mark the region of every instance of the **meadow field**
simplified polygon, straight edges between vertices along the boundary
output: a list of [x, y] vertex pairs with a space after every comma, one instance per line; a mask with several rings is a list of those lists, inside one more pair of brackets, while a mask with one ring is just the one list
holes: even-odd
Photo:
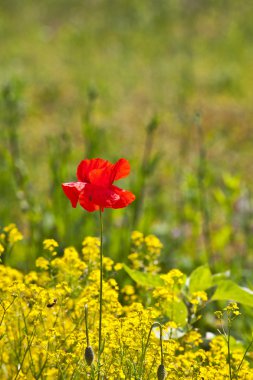
[[128, 380], [177, 379], [253, 379], [253, 219], [252, 182], [253, 52], [253, 3], [249, 1], [223, 0], [129, 0], [46, 0], [42, 2], [10, 0], [0, 0], [0, 198], [0, 379], [124, 379]]

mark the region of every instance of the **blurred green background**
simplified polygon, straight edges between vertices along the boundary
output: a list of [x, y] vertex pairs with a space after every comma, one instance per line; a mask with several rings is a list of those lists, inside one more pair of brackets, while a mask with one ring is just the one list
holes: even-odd
[[0, 77], [1, 93], [0, 134], [0, 226], [15, 222], [27, 238], [6, 260], [23, 269], [33, 268], [35, 258], [42, 253], [42, 241], [45, 237], [58, 239], [62, 245], [74, 244], [80, 246], [83, 237], [89, 234], [98, 235], [98, 214], [89, 214], [80, 208], [73, 209], [61, 190], [61, 183], [75, 180], [76, 165], [84, 158], [100, 157], [114, 161], [121, 157], [128, 158], [132, 167], [132, 174], [120, 184], [137, 194], [137, 201], [125, 210], [105, 210], [107, 254], [122, 262], [128, 253], [130, 231], [134, 229], [157, 234], [165, 245], [162, 266], [166, 269], [176, 266], [188, 272], [197, 265], [208, 261], [214, 270], [231, 270], [235, 278], [242, 279], [251, 288], [250, 277], [253, 250], [252, 197], [252, 154], [253, 50], [253, 5], [252, 1], [184, 0], [113, 0], [109, 1], [101, 0], [46, 0], [42, 2], [10, 0], [0, 0], [0, 43], [1, 58]]

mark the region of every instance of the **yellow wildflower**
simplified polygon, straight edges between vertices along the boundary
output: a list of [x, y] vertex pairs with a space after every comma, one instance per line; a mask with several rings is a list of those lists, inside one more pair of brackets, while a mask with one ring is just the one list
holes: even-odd
[[48, 270], [49, 266], [49, 261], [43, 257], [39, 257], [36, 261], [36, 267], [40, 268], [44, 270]]
[[121, 270], [123, 268], [123, 264], [121, 263], [116, 263], [114, 266], [114, 270], [117, 271]]
[[197, 291], [192, 294], [192, 298], [190, 300], [191, 304], [197, 305], [202, 304], [202, 303], [207, 301], [208, 300], [207, 293], [204, 291]]
[[160, 240], [154, 235], [147, 235], [144, 240], [147, 247], [149, 251], [155, 254], [160, 254], [160, 252], [163, 246]]
[[138, 247], [139, 246], [143, 243], [144, 239], [144, 237], [143, 233], [142, 233], [138, 231], [133, 231], [131, 235], [131, 239], [134, 245]]
[[82, 249], [83, 258], [85, 262], [90, 262], [88, 261], [95, 262], [99, 258], [100, 246], [100, 240], [96, 237], [87, 237], [83, 240], [82, 244], [83, 248]]
[[0, 242], [0, 257], [4, 251], [4, 247]]
[[56, 256], [57, 254], [56, 247], [57, 249], [59, 245], [57, 241], [53, 239], [45, 239], [43, 242], [43, 246], [44, 250], [46, 250], [50, 252], [52, 256]]
[[103, 265], [105, 270], [108, 271], [112, 271], [114, 262], [113, 261], [113, 260], [108, 257], [105, 257], [104, 255], [103, 260]]
[[2, 229], [6, 233], [7, 237], [7, 241], [10, 245], [14, 245], [17, 241], [19, 241], [23, 239], [23, 236], [14, 223], [12, 223]]

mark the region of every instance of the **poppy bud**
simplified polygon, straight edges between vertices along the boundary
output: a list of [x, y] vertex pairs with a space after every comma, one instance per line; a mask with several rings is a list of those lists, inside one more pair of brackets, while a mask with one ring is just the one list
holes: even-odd
[[87, 364], [88, 365], [90, 366], [94, 360], [94, 354], [93, 350], [91, 346], [87, 346], [89, 347], [86, 347], [85, 352], [85, 360]]
[[160, 380], [165, 380], [166, 376], [166, 370], [163, 364], [160, 364], [157, 371], [157, 379]]

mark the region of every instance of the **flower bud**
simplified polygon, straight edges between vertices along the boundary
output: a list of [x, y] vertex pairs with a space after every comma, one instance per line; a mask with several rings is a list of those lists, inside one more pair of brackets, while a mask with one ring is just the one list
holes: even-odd
[[160, 364], [157, 371], [157, 379], [160, 380], [165, 380], [166, 376], [166, 370], [163, 364]]
[[91, 346], [87, 346], [89, 347], [86, 347], [85, 352], [85, 360], [88, 366], [89, 364], [89, 366], [93, 363], [94, 359], [94, 354], [93, 350]]

